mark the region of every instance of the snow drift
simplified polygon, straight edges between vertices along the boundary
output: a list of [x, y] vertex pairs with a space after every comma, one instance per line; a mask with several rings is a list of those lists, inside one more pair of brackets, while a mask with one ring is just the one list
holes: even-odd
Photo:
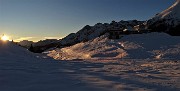
[[[77, 75], [77, 70], [72, 69], [78, 67], [70, 64], [72, 63], [70, 63], [53, 61], [53, 59], [47, 58], [43, 58], [43, 55], [39, 54], [35, 54], [30, 52], [24, 48], [21, 47], [13, 43], [9, 42], [0, 41], [0, 91], [53, 91], [60, 91], [58, 90], [65, 91], [104, 91], [97, 87], [83, 83], [79, 84], [82, 77], [78, 78], [75, 78], [75, 75]], [[83, 66], [82, 64], [78, 66]], [[83, 76], [81, 75], [83, 74], [79, 75], [77, 76]], [[83, 72], [79, 72], [79, 74], [81, 73]]]
[[[176, 61], [170, 60], [128, 60], [124, 60], [116, 59], [116, 62], [110, 63], [112, 62], [104, 63], [98, 63], [94, 61], [89, 62], [75, 61], [54, 61], [53, 59], [45, 58], [41, 58], [42, 55], [35, 54], [30, 52], [25, 49], [20, 47], [13, 43], [9, 42], [0, 42], [0, 91], [60, 91], [120, 91], [125, 91], [129, 90], [134, 91], [163, 91], [179, 91], [180, 87], [179, 80], [179, 69], [180, 62], [175, 60]], [[123, 43], [115, 43], [115, 40], [109, 40], [104, 36], [100, 37], [90, 42], [85, 42], [85, 46], [78, 44], [75, 46], [73, 46], [66, 49], [73, 49], [74, 55], [79, 53], [77, 47], [84, 48], [85, 53], [87, 49], [99, 42], [105, 45], [103, 46], [108, 48], [99, 48], [100, 44], [99, 43], [97, 49], [92, 47], [92, 50], [96, 49], [105, 50], [105, 53], [109, 53], [108, 50], [116, 50], [116, 52], [123, 53], [127, 50], [140, 48], [142, 47], [138, 43], [126, 42], [124, 41], [129, 39], [127, 38], [134, 38], [134, 40], [132, 41], [139, 40], [137, 36], [125, 37], [124, 36]], [[123, 47], [125, 49], [116, 49], [119, 47]], [[118, 42], [122, 42], [122, 40], [116, 40]], [[152, 35], [160, 35], [158, 34], [149, 34]], [[94, 51], [87, 50], [91, 53]], [[117, 56], [113, 54], [112, 56]], [[168, 36], [163, 34], [161, 35]]]
[[65, 60], [80, 59], [84, 59], [103, 58], [122, 58], [139, 59], [156, 58], [161, 59], [159, 58], [176, 59], [180, 59], [180, 45], [179, 43], [180, 37], [173, 37], [167, 34], [163, 33], [150, 33], [148, 34], [140, 34], [128, 35], [124, 35], [121, 39], [115, 40], [108, 39], [108, 34], [102, 36], [90, 41], [86, 42], [82, 42], [72, 46], [60, 49], [58, 49], [50, 51], [49, 52], [48, 56], [52, 57], [55, 59]]

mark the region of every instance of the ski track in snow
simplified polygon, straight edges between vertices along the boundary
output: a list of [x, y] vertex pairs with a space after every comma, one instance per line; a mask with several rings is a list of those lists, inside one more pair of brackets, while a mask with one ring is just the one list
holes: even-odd
[[145, 60], [137, 59], [138, 60], [132, 59], [107, 58], [86, 60], [62, 61], [57, 61], [45, 56], [41, 54], [35, 54], [31, 53], [26, 50], [11, 43], [4, 44], [0, 43], [0, 91], [60, 91], [119, 91], [180, 91], [180, 60], [167, 60], [143, 59]]

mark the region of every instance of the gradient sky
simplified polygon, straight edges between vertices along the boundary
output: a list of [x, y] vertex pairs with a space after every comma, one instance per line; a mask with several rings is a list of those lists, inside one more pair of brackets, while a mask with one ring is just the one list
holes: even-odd
[[61, 38], [69, 34], [69, 33], [76, 32], [86, 25], [93, 25], [99, 22], [104, 23], [109, 23], [113, 20], [117, 21], [124, 20], [130, 20], [134, 19], [141, 20], [146, 20], [150, 18], [156, 14], [157, 13], [167, 8], [173, 4], [175, 0], [0, 0], [0, 35], [5, 34], [9, 36], [13, 39], [17, 41], [24, 40], [22, 39], [27, 40], [25, 39], [36, 41], [41, 39], [50, 38]]

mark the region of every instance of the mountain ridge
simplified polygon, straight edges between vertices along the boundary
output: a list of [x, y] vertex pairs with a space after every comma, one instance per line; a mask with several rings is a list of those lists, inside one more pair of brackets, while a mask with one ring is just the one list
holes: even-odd
[[[70, 46], [74, 45], [78, 43], [85, 42], [92, 40], [103, 35], [111, 30], [115, 30], [122, 31], [119, 35], [125, 35], [132, 34], [129, 32], [134, 32], [138, 34], [152, 32], [164, 32], [174, 36], [179, 36], [180, 34], [180, 0], [176, 0], [176, 1], [173, 5], [156, 15], [150, 19], [146, 21], [140, 21], [136, 20], [124, 21], [122, 20], [118, 22], [114, 21], [113, 21], [110, 23], [98, 23], [93, 26], [87, 25], [75, 33], [72, 33], [68, 35], [62, 39], [57, 42], [53, 43], [45, 43], [43, 44], [45, 45], [36, 47], [36, 50], [38, 50], [33, 52], [42, 52], [48, 49], [49, 48], [59, 47], [61, 48]], [[47, 41], [42, 41], [45, 42]]]
[[147, 26], [149, 30], [150, 28], [152, 32], [165, 32], [171, 35], [179, 36], [180, 34], [180, 30], [179, 32], [180, 28], [180, 0], [176, 0], [176, 2], [171, 6], [165, 10], [158, 14], [153, 17], [146, 22], [146, 26]]

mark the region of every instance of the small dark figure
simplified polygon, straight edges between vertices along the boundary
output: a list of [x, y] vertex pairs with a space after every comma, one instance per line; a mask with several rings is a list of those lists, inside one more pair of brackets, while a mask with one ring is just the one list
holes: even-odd
[[32, 52], [34, 52], [34, 48], [32, 44], [31, 44], [30, 48], [28, 50]]

